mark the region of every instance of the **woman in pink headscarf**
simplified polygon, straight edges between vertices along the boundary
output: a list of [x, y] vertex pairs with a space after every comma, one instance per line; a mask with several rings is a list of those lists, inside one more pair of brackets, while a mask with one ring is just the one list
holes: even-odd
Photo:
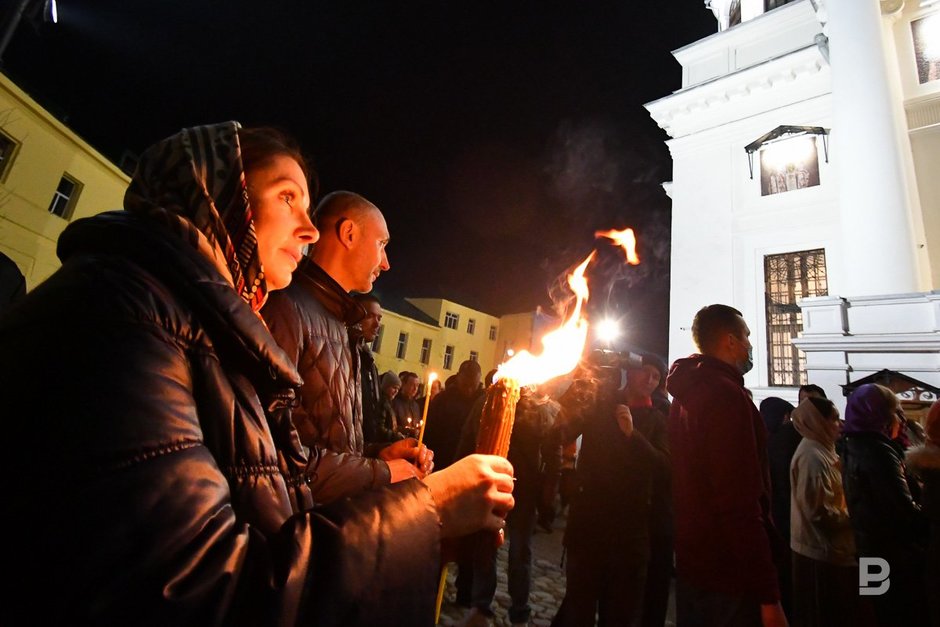
[[848, 399], [843, 437], [838, 446], [843, 466], [843, 484], [859, 557], [886, 559], [890, 569], [890, 583], [886, 593], [872, 596], [879, 625], [903, 627], [927, 624], [925, 566], [925, 553], [927, 538], [927, 524], [918, 504], [913, 501], [905, 474], [903, 447], [894, 440], [900, 428], [897, 415], [898, 399], [888, 388], [875, 384], [866, 384], [856, 389]]
[[925, 427], [926, 443], [909, 450], [905, 456], [909, 469], [915, 474], [922, 484], [922, 507], [930, 522], [930, 538], [928, 550], [928, 590], [933, 591], [929, 596], [931, 625], [936, 626], [940, 625], [940, 595], [935, 592], [940, 589], [940, 402], [934, 402], [929, 411]]

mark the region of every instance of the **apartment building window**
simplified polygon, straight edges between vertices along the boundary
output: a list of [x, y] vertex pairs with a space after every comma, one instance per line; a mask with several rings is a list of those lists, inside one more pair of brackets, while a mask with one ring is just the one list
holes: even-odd
[[489, 340], [494, 341], [496, 340], [497, 336], [497, 327], [495, 326], [490, 326], [489, 331]]
[[470, 361], [477, 362], [478, 362], [478, 359], [479, 355], [477, 351], [470, 351], [469, 357]]
[[371, 350], [375, 353], [377, 353], [380, 351], [385, 327], [384, 325], [380, 325], [371, 346]]
[[468, 319], [467, 328], [467, 333], [473, 335], [475, 332], [475, 320], [473, 319]]
[[406, 354], [407, 347], [408, 333], [401, 332], [399, 335], [396, 352], [396, 358], [400, 359], [404, 359]]
[[768, 351], [768, 382], [770, 386], [798, 386], [806, 383], [805, 356], [791, 342], [802, 330], [802, 314], [797, 302], [799, 298], [828, 295], [825, 253], [823, 249], [764, 256], [765, 284], [765, 305]]
[[450, 370], [453, 364], [454, 350], [454, 346], [448, 345], [445, 346], [443, 367], [446, 370]]
[[420, 356], [420, 363], [427, 365], [429, 364], [432, 344], [432, 340], [428, 338], [423, 338]]
[[49, 207], [49, 212], [65, 219], [69, 219], [76, 203], [81, 189], [81, 183], [64, 173], [53, 196], [52, 201]]
[[459, 319], [459, 315], [451, 312], [445, 312], [444, 326], [447, 328], [456, 330], [458, 327]]
[[13, 159], [13, 154], [19, 144], [4, 133], [0, 132], [0, 181], [2, 181], [8, 171]]

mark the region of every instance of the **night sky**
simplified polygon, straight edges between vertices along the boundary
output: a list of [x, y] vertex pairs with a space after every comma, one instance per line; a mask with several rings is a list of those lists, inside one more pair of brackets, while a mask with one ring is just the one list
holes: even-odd
[[273, 124], [298, 137], [319, 173], [322, 193], [343, 188], [362, 193], [384, 211], [393, 237], [388, 251], [392, 269], [377, 281], [376, 290], [407, 296], [442, 296], [499, 316], [551, 304], [548, 293], [556, 278], [591, 252], [595, 229], [635, 227], [642, 265], [626, 270], [613, 249], [604, 245], [593, 273], [592, 318], [605, 311], [622, 319], [628, 347], [666, 353], [668, 314], [670, 208], [660, 183], [672, 177], [665, 137], [641, 105], [680, 88], [681, 69], [669, 52], [716, 31], [716, 22], [701, 0], [594, 2], [307, 2], [220, 0], [59, 0], [59, 25], [23, 20], [4, 56], [4, 71], [44, 106], [115, 162], [186, 126], [236, 119], [244, 125]]

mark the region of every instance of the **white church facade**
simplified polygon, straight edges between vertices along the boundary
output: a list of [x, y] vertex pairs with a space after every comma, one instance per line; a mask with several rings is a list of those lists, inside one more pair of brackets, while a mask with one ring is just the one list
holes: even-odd
[[645, 106], [667, 134], [673, 162], [673, 181], [665, 185], [673, 204], [669, 360], [694, 352], [690, 329], [695, 312], [704, 305], [721, 302], [741, 309], [752, 331], [755, 368], [744, 378], [756, 401], [776, 395], [794, 402], [800, 383], [820, 384], [841, 408], [845, 407], [841, 386], [888, 368], [935, 387], [940, 387], [940, 0], [710, 0], [720, 31], [672, 53], [682, 66], [682, 88]]

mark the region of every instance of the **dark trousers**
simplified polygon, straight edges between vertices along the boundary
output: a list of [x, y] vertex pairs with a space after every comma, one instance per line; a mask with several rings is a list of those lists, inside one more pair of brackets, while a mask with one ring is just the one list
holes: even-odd
[[509, 615], [511, 622], [527, 622], [531, 614], [529, 599], [531, 584], [532, 562], [532, 540], [537, 518], [537, 494], [521, 495], [507, 517], [507, 527], [509, 544], [508, 551], [508, 589], [511, 600]]
[[859, 595], [859, 572], [857, 566], [838, 566], [815, 560], [793, 551], [792, 573], [793, 577], [793, 604], [792, 627], [873, 627], [874, 623], [870, 601]]
[[680, 580], [677, 583], [677, 627], [761, 627], [760, 605], [757, 601], [740, 596], [707, 591]]
[[650, 557], [647, 569], [647, 574], [643, 605], [641, 625], [645, 627], [663, 627], [666, 619], [671, 582], [674, 572], [674, 544], [672, 535], [651, 536], [650, 547]]
[[[532, 539], [537, 517], [536, 509], [537, 495], [532, 491], [524, 489], [513, 491], [517, 493], [516, 505], [507, 517], [508, 563], [508, 589], [511, 600], [509, 616], [511, 622], [528, 622], [531, 612], [529, 597], [531, 586], [532, 558]], [[478, 534], [471, 564], [473, 574], [470, 597], [470, 604], [486, 614], [492, 614], [492, 605], [497, 585], [496, 562], [496, 549], [492, 534]]]
[[597, 540], [592, 546], [568, 546], [566, 570], [567, 584], [565, 597], [552, 623], [552, 627], [587, 627], [595, 624], [595, 616], [600, 627], [630, 627], [638, 624], [643, 602], [649, 550], [647, 538], [630, 545], [615, 547]]
[[[469, 537], [468, 541], [471, 551], [465, 561], [459, 564], [458, 582], [463, 581], [463, 591], [465, 601], [459, 604], [477, 608], [486, 615], [493, 616], [492, 604], [497, 585], [496, 562], [497, 551], [496, 537], [493, 533], [485, 532], [479, 532]], [[458, 585], [458, 601], [461, 597], [461, 587]]]

